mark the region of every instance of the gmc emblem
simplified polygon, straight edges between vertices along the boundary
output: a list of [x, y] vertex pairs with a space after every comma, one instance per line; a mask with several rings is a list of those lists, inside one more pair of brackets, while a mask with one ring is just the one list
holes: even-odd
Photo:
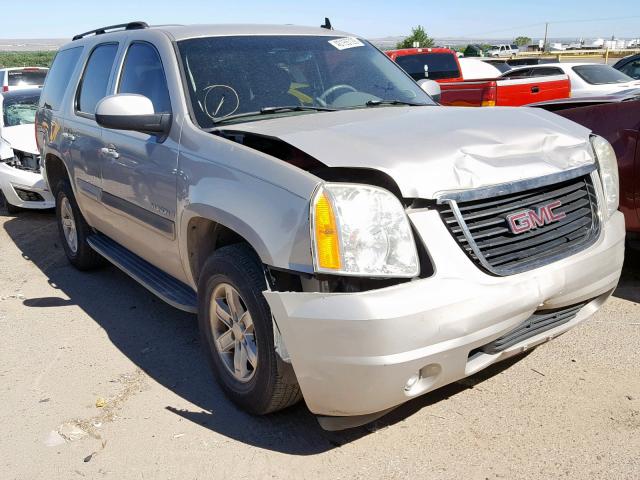
[[506, 219], [510, 229], [515, 234], [520, 234], [542, 226], [562, 220], [566, 217], [566, 213], [562, 212], [556, 213], [553, 210], [561, 206], [562, 204], [561, 200], [557, 200], [548, 204], [539, 207], [535, 210], [524, 210], [508, 215]]

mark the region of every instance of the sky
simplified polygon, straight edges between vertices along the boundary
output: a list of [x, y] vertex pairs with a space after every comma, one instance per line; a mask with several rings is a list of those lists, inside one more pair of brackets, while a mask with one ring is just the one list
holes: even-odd
[[371, 0], [367, 1], [303, 0], [264, 1], [256, 0], [158, 0], [154, 1], [118, 0], [89, 1], [71, 0], [0, 0], [2, 23], [0, 38], [67, 38], [81, 32], [103, 26], [135, 20], [143, 20], [150, 24], [183, 23], [266, 23], [312, 25], [320, 25], [326, 15], [330, 18], [335, 28], [351, 32], [369, 38], [408, 35], [413, 25], [422, 24], [432, 37], [493, 38], [510, 38], [522, 35], [537, 38], [544, 36], [544, 22], [550, 22], [549, 37], [583, 37], [588, 38], [617, 36], [621, 38], [640, 37], [640, 0], [533, 0], [459, 0], [455, 2], [406, 0], [392, 1]]

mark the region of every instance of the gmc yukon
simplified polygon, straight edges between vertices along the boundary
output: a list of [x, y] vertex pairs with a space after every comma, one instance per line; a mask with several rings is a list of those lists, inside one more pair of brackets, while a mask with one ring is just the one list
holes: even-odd
[[232, 400], [251, 413], [263, 414], [287, 407], [302, 398], [326, 429], [365, 423], [395, 406], [557, 337], [592, 315], [611, 294], [619, 279], [624, 251], [624, 220], [619, 211], [616, 157], [608, 143], [585, 128], [541, 109], [461, 109], [438, 106], [405, 72], [363, 38], [325, 28], [244, 25], [150, 26], [140, 21], [82, 33], [58, 52], [43, 89], [36, 120], [37, 137], [46, 179], [56, 198], [58, 224], [66, 256], [82, 271], [97, 267], [105, 257], [172, 306], [197, 314], [204, 347], [220, 385]]

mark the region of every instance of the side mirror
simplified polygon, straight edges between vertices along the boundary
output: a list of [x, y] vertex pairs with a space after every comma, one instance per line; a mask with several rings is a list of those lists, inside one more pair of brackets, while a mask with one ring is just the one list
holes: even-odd
[[142, 95], [134, 94], [116, 94], [101, 99], [96, 106], [95, 117], [98, 124], [102, 127], [112, 129], [136, 131], [152, 135], [164, 136], [169, 132], [171, 125], [171, 113], [155, 113], [153, 105], [150, 99]]
[[439, 103], [441, 98], [441, 89], [440, 85], [436, 82], [432, 80], [424, 79], [418, 80], [418, 85], [435, 101]]

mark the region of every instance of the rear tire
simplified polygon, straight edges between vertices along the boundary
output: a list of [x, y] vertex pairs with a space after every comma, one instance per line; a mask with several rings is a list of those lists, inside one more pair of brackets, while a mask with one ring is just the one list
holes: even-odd
[[64, 250], [69, 262], [79, 270], [88, 270], [96, 268], [104, 264], [104, 259], [96, 252], [91, 247], [87, 241], [88, 236], [92, 233], [91, 229], [80, 212], [70, 185], [66, 180], [61, 180], [58, 184], [56, 190], [56, 218], [61, 241]]
[[267, 287], [262, 266], [256, 254], [246, 244], [237, 244], [221, 248], [211, 255], [203, 267], [198, 286], [198, 318], [202, 343], [219, 384], [232, 401], [248, 412], [261, 415], [283, 409], [301, 400], [301, 392], [291, 366], [280, 359], [274, 348], [273, 327], [271, 312], [262, 292]]

